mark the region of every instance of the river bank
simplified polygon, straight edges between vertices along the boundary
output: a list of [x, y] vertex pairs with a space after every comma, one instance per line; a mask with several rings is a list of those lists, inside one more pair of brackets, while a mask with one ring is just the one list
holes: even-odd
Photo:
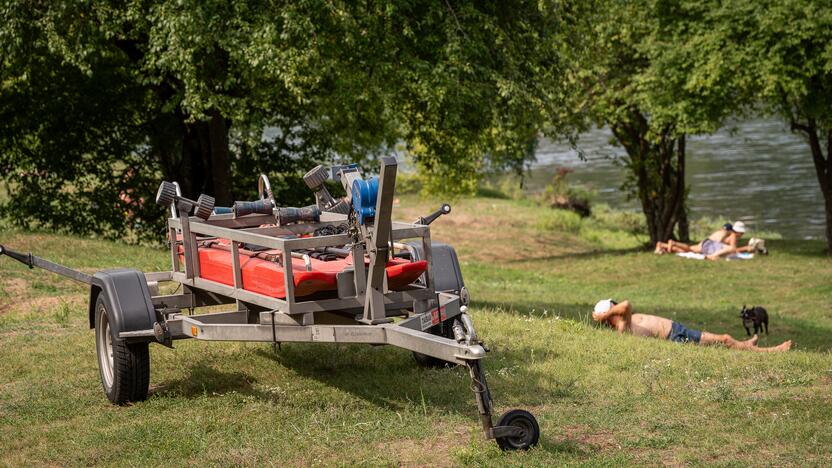
[[[822, 199], [807, 142], [789, 131], [781, 120], [774, 118], [750, 118], [745, 120], [729, 122], [724, 128], [711, 135], [689, 137], [687, 141], [687, 183], [690, 189], [688, 202], [691, 218], [712, 218], [741, 219], [757, 230], [777, 232], [787, 239], [823, 239], [825, 222]], [[626, 174], [618, 158], [625, 155], [623, 149], [612, 144], [612, 136], [608, 129], [596, 128], [580, 136], [577, 151], [568, 144], [541, 139], [536, 150], [536, 160], [525, 183], [530, 191], [540, 191], [550, 182], [557, 169], [567, 167], [573, 169], [570, 179], [576, 184], [583, 185], [597, 193], [597, 201], [618, 209], [638, 209], [637, 202], [628, 199], [620, 189]]]

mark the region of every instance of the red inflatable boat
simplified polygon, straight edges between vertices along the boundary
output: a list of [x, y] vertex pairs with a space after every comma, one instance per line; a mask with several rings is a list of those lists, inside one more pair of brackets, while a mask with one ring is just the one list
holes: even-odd
[[[282, 299], [286, 297], [284, 272], [280, 250], [251, 251], [239, 248], [243, 288], [248, 291]], [[337, 290], [336, 274], [353, 265], [353, 259], [350, 257], [327, 261], [311, 258], [311, 271], [307, 271], [306, 263], [301, 258], [293, 258], [293, 271], [294, 293], [297, 298], [320, 292]], [[199, 248], [200, 277], [227, 285], [234, 285], [230, 243], [226, 240], [220, 239], [202, 242]], [[427, 261], [410, 261], [405, 259], [395, 258], [387, 263], [386, 270], [389, 290], [403, 290], [421, 276], [427, 268]], [[180, 247], [180, 262], [185, 260]]]

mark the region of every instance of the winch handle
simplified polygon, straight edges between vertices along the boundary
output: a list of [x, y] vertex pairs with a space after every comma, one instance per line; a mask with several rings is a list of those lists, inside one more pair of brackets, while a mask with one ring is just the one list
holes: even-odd
[[450, 204], [444, 203], [436, 211], [425, 217], [421, 217], [416, 220], [415, 224], [429, 225], [439, 217], [443, 215], [449, 214], [451, 212], [451, 208]]

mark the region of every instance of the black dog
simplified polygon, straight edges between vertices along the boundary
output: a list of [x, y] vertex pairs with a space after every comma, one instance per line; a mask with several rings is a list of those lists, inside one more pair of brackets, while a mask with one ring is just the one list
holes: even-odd
[[765, 333], [768, 334], [768, 316], [767, 311], [763, 307], [755, 306], [748, 308], [744, 305], [741, 311], [740, 317], [742, 318], [744, 328], [746, 329], [748, 335], [751, 335], [750, 329], [753, 325], [755, 335], [762, 330], [765, 325]]

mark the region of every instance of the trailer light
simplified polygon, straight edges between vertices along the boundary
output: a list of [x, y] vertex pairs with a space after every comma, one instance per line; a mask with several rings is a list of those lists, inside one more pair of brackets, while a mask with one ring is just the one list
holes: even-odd
[[196, 326], [192, 326], [191, 328], [192, 336], [196, 337], [198, 334], [198, 328]]

